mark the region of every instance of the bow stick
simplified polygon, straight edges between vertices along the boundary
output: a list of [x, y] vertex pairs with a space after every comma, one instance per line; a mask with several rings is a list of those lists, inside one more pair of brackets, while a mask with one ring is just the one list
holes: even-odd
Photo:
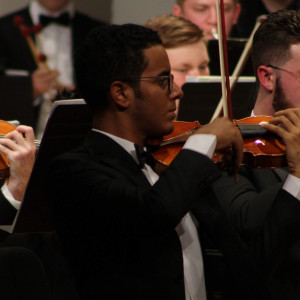
[[216, 0], [216, 7], [218, 22], [218, 29], [219, 41], [218, 39], [219, 48], [220, 66], [222, 85], [222, 98], [221, 98], [223, 105], [223, 114], [227, 117], [232, 120], [233, 119], [232, 114], [231, 98], [231, 94], [229, 76], [228, 60], [227, 53], [226, 32], [225, 27], [224, 4], [224, 0]]
[[[230, 90], [232, 91], [244, 67], [246, 62], [250, 55], [251, 47], [252, 49], [253, 37], [254, 35], [261, 23], [265, 18], [265, 16], [259, 16], [256, 23], [246, 44], [245, 45], [242, 53], [237, 64], [231, 77], [230, 86]], [[217, 117], [220, 115], [223, 105], [223, 101], [224, 101], [223, 97], [222, 97], [219, 102], [210, 122], [211, 122]]]

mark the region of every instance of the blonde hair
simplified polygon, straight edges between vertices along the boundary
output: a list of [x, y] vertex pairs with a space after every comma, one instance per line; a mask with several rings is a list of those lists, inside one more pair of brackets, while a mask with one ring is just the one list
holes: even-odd
[[188, 20], [181, 17], [177, 17], [169, 14], [165, 14], [155, 18], [150, 19], [144, 26], [147, 27], [155, 31], [157, 31], [162, 41], [165, 48], [174, 48], [188, 44], [192, 44], [202, 40], [206, 43], [203, 31], [199, 27]]

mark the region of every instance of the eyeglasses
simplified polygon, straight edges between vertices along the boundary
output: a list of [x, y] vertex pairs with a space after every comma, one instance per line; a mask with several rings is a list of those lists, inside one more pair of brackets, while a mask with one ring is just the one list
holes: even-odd
[[298, 78], [300, 78], [300, 73], [293, 72], [288, 70], [284, 69], [271, 65], [267, 65], [267, 67], [271, 67], [271, 68], [283, 71], [289, 73], [289, 74], [297, 77]]
[[173, 91], [174, 87], [174, 78], [173, 74], [169, 74], [169, 75], [150, 76], [145, 76], [141, 77], [138, 79], [125, 79], [125, 81], [150, 81], [146, 79], [157, 79], [158, 82], [160, 86], [164, 89], [167, 87], [170, 94]]

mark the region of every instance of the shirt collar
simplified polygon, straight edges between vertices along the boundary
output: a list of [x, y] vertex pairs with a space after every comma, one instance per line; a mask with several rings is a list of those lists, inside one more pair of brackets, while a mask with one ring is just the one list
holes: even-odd
[[96, 132], [101, 133], [109, 137], [117, 143], [126, 151], [131, 155], [136, 162], [138, 164], [139, 164], [139, 160], [138, 160], [135, 148], [134, 143], [116, 136], [106, 132], [96, 129], [93, 128], [92, 130]]
[[66, 12], [68, 12], [71, 18], [73, 18], [75, 14], [74, 4], [71, 2], [63, 9], [62, 10], [55, 13], [56, 14], [51, 13], [40, 4], [37, 0], [33, 0], [29, 5], [29, 12], [31, 16], [34, 25], [39, 23], [39, 15], [41, 14], [54, 17], [58, 16], [63, 13]]

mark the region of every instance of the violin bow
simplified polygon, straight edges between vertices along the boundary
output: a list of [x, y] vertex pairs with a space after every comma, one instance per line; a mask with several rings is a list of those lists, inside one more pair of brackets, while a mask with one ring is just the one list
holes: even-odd
[[226, 30], [225, 25], [224, 4], [224, 0], [216, 0], [216, 7], [218, 23], [218, 32], [219, 38], [218, 42], [219, 46], [220, 68], [222, 84], [222, 96], [221, 100], [223, 107], [223, 115], [227, 117], [232, 120], [233, 118], [232, 113], [231, 98], [230, 81], [229, 77], [228, 58], [227, 53]]
[[[267, 17], [265, 16], [261, 16], [257, 18], [257, 21], [255, 25], [247, 42], [244, 47], [243, 51], [236, 66], [232, 75], [229, 87], [230, 91], [232, 91], [244, 67], [246, 62], [249, 57], [252, 46], [253, 41], [253, 37], [256, 31], [260, 25], [262, 21]], [[222, 96], [212, 117], [210, 121], [211, 122], [221, 114], [221, 112], [224, 105], [224, 100], [225, 102], [224, 96]], [[217, 10], [218, 8], [218, 0], [216, 0], [217, 2]], [[224, 95], [223, 91], [221, 95]]]

